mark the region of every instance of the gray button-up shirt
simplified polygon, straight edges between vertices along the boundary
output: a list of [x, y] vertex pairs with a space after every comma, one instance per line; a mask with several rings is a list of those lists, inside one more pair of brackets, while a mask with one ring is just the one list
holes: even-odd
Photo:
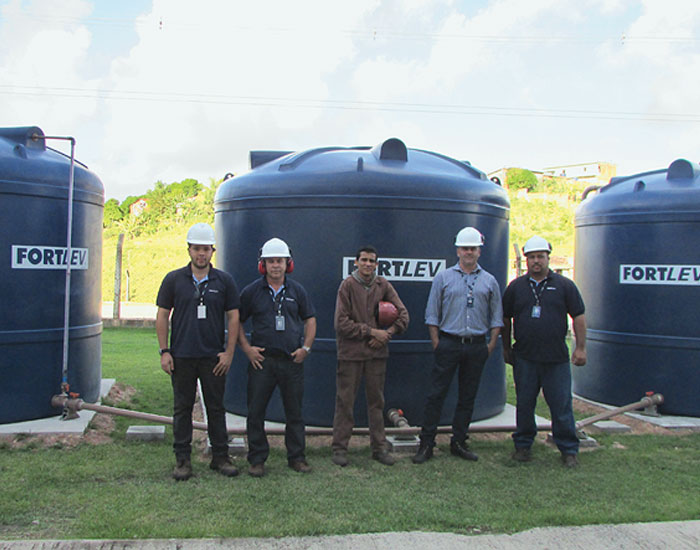
[[[438, 273], [432, 283], [425, 314], [426, 325], [438, 326], [441, 331], [458, 336], [470, 336], [485, 335], [493, 328], [503, 327], [503, 316], [500, 289], [495, 278], [477, 264], [476, 269], [469, 274], [465, 273], [458, 263]], [[471, 293], [474, 299], [473, 307], [468, 307], [468, 297]]]

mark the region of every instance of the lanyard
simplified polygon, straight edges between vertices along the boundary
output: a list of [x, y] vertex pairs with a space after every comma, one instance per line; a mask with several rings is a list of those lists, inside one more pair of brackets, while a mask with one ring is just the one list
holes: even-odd
[[540, 299], [547, 285], [547, 279], [545, 279], [539, 284], [532, 280], [529, 281], [530, 285], [531, 291], [535, 299], [535, 305], [540, 306]]
[[274, 304], [277, 310], [277, 316], [282, 316], [282, 307], [284, 299], [286, 292], [286, 285], [282, 287], [280, 292], [275, 296], [273, 289], [269, 287], [270, 294]]
[[[473, 297], [474, 289], [476, 283], [479, 276], [480, 272], [473, 272], [469, 274], [462, 273], [462, 278], [466, 277], [466, 282], [468, 293], [468, 297]], [[474, 278], [470, 279], [472, 274], [474, 274]], [[470, 280], [471, 279], [471, 283]]]
[[199, 301], [199, 304], [202, 305], [203, 303], [204, 296], [208, 287], [209, 279], [206, 280], [199, 283], [193, 280], [193, 284], [195, 288], [194, 298]]

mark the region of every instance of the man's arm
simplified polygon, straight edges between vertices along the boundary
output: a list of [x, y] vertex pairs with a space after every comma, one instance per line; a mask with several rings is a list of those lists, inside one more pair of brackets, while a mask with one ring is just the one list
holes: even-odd
[[346, 339], [362, 340], [370, 336], [372, 330], [370, 326], [364, 323], [356, 322], [350, 315], [351, 306], [348, 288], [350, 283], [347, 280], [341, 283], [337, 296], [334, 318], [334, 327], [337, 334]]
[[232, 362], [237, 338], [239, 331], [239, 309], [233, 309], [226, 312], [228, 323], [228, 334], [226, 350], [217, 354], [218, 356], [218, 361], [213, 370], [213, 374], [216, 376], [224, 376], [228, 371]]
[[501, 329], [501, 334], [503, 350], [504, 360], [507, 363], [513, 365], [514, 363], [513, 351], [511, 341], [512, 325], [510, 317], [503, 317], [504, 326]]
[[487, 346], [489, 355], [490, 356], [496, 346], [498, 341], [498, 337], [501, 331], [501, 327], [494, 327], [490, 329], [490, 338], [489, 342]]
[[572, 354], [571, 362], [576, 366], [581, 366], [585, 365], [587, 360], [585, 348], [586, 340], [586, 328], [585, 315], [581, 314], [573, 318], [573, 329], [575, 340], [575, 348]]
[[301, 363], [310, 354], [303, 348], [311, 348], [315, 338], [317, 324], [315, 317], [309, 317], [304, 322], [304, 341], [303, 346], [291, 353], [294, 363]]
[[428, 325], [428, 328], [429, 334], [433, 349], [434, 350], [436, 349], [439, 343], [439, 327], [435, 325]]
[[[169, 320], [171, 310], [159, 307], [157, 311], [156, 320], [156, 333], [159, 345], [159, 349], [166, 349], [168, 346]], [[160, 360], [162, 370], [168, 374], [172, 374], [174, 367], [173, 359], [170, 352], [166, 352], [161, 355]]]
[[248, 358], [250, 362], [255, 369], [263, 369], [262, 363], [264, 359], [262, 352], [264, 352], [265, 348], [256, 346], [251, 346], [246, 337], [243, 324], [239, 324], [238, 341], [238, 345]]

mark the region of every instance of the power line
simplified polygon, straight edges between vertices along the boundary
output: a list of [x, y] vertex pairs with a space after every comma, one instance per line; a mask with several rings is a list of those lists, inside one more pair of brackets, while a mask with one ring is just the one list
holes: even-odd
[[[522, 44], [553, 43], [583, 44], [617, 42], [622, 44], [633, 43], [667, 43], [672, 44], [697, 43], [700, 38], [692, 35], [679, 36], [675, 35], [629, 35], [623, 31], [616, 35], [588, 35], [566, 34], [529, 35], [428, 32], [410, 32], [379, 26], [370, 26], [366, 28], [348, 29], [324, 26], [298, 27], [247, 25], [227, 25], [226, 30], [231, 33], [261, 33], [307, 35], [340, 34], [366, 40], [437, 41], [443, 40]], [[78, 17], [47, 13], [30, 13], [14, 10], [5, 10], [6, 15], [55, 24], [60, 23], [65, 24], [144, 28], [150, 27], [169, 32], [187, 32], [210, 29], [215, 26], [210, 22], [195, 23], [160, 17], [148, 17], [144, 15], [134, 18]]]
[[120, 90], [59, 87], [0, 85], [0, 95], [52, 97], [72, 99], [95, 99], [107, 101], [131, 101], [209, 105], [242, 105], [258, 107], [325, 109], [394, 112], [403, 112], [431, 114], [447, 114], [467, 116], [474, 115], [484, 116], [581, 119], [642, 121], [647, 122], [669, 122], [692, 123], [700, 122], [700, 114], [686, 113], [650, 113], [646, 112], [520, 107], [510, 107], [487, 105], [443, 104], [408, 102], [365, 101], [264, 96], [241, 96], [205, 93], [163, 92], [143, 90]]

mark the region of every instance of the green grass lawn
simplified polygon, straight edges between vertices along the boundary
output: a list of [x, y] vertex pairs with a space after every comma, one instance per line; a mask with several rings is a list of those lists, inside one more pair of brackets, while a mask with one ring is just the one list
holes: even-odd
[[[535, 445], [533, 462], [521, 465], [510, 460], [511, 442], [507, 439], [475, 435], [473, 445], [481, 457], [477, 464], [452, 458], [443, 443], [434, 459], [417, 467], [406, 456], [390, 469], [369, 459], [366, 446], [351, 449], [351, 465], [342, 469], [330, 463], [330, 449], [309, 438], [308, 458], [315, 472], [304, 476], [287, 469], [283, 449], [272, 448], [267, 477], [258, 480], [244, 475], [229, 480], [209, 470], [206, 457], [194, 457], [195, 478], [178, 484], [169, 477], [173, 463], [170, 427], [163, 443], [138, 443], [125, 441], [124, 432], [135, 420], [118, 418], [109, 444], [55, 445], [48, 447], [38, 442], [17, 448], [5, 441], [0, 449], [0, 478], [4, 481], [0, 501], [0, 539], [103, 538], [272, 537], [416, 530], [464, 533], [513, 532], [539, 526], [683, 520], [700, 518], [700, 479], [698, 475], [700, 435], [596, 435], [601, 447], [582, 454], [579, 469], [565, 470], [559, 463], [557, 452], [542, 444]], [[148, 329], [106, 329], [103, 336], [103, 376], [137, 388], [128, 408], [170, 415], [171, 389], [157, 361], [155, 332]]]

